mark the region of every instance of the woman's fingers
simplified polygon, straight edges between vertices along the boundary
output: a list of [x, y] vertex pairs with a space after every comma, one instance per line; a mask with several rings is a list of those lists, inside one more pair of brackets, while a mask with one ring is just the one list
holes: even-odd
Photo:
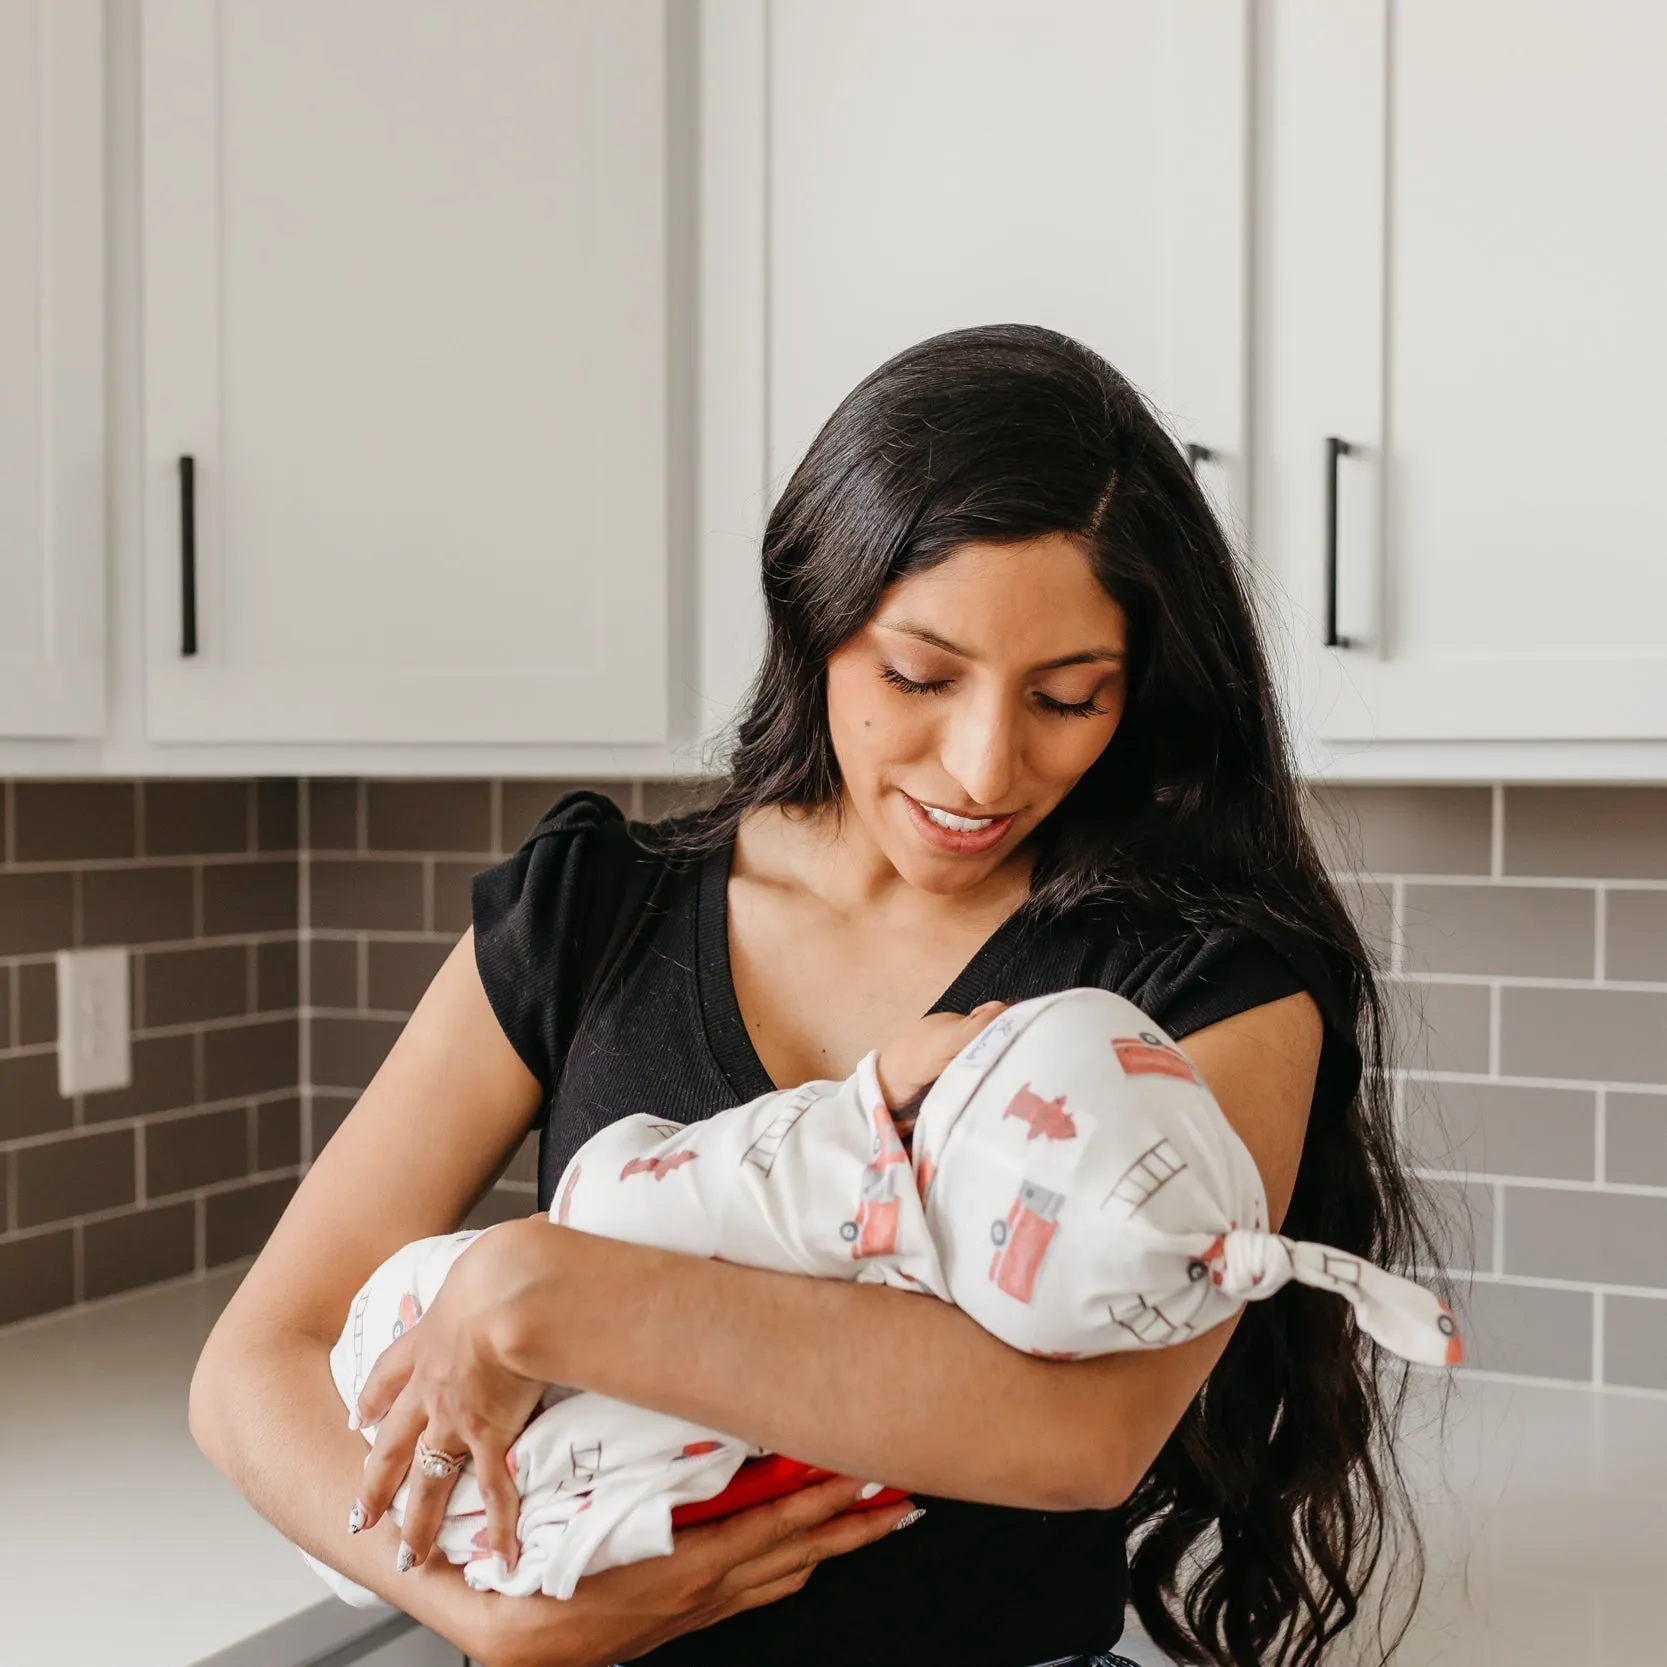
[[391, 1342], [376, 1360], [360, 1391], [354, 1415], [349, 1419], [350, 1429], [380, 1422], [403, 1390], [411, 1374], [415, 1333], [413, 1326]]
[[791, 1533], [755, 1557], [733, 1569], [730, 1585], [739, 1592], [754, 1591], [796, 1579], [801, 1585], [819, 1562], [857, 1549], [887, 1535], [916, 1508], [911, 1499], [880, 1510], [863, 1511], [841, 1510], [839, 1514]]
[[365, 1462], [358, 1500], [363, 1512], [363, 1527], [370, 1527], [380, 1520], [403, 1482], [410, 1467], [418, 1438], [426, 1427], [427, 1414], [420, 1404], [397, 1401], [380, 1421], [376, 1440]]
[[518, 1561], [519, 1547], [517, 1533], [520, 1510], [520, 1498], [509, 1467], [509, 1453], [503, 1448], [477, 1445], [474, 1450], [476, 1477], [487, 1510], [488, 1541], [492, 1549], [503, 1557], [506, 1567], [512, 1570]]
[[[429, 1477], [419, 1467], [410, 1469], [410, 1484], [402, 1514], [401, 1540], [396, 1567], [402, 1573], [423, 1563], [431, 1552], [459, 1473], [457, 1469], [442, 1477]], [[466, 1459], [471, 1451], [463, 1437], [448, 1437], [431, 1425], [420, 1433], [426, 1450]]]

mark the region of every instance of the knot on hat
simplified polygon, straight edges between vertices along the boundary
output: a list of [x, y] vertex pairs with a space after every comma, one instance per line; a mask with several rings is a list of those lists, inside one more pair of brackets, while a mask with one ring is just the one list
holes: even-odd
[[1291, 1252], [1286, 1241], [1277, 1234], [1256, 1230], [1234, 1229], [1225, 1234], [1207, 1258], [1213, 1281], [1226, 1295], [1242, 1301], [1257, 1300], [1272, 1294], [1292, 1279], [1294, 1270]]

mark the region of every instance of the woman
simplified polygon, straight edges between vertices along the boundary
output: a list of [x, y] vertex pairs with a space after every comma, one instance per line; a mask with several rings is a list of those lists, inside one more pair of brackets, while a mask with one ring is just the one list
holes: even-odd
[[[324, 1360], [355, 1287], [397, 1243], [453, 1227], [535, 1117], [541, 1122], [541, 1207], [570, 1154], [595, 1128], [636, 1109], [690, 1121], [778, 1085], [844, 1074], [912, 1016], [1091, 983], [1128, 995], [1179, 1037], [1259, 1163], [1273, 1215], [1291, 1232], [1399, 1265], [1430, 1259], [1392, 1138], [1370, 961], [1306, 835], [1257, 632], [1228, 548], [1181, 454], [1122, 377], [1080, 344], [1036, 327], [957, 331], [898, 355], [836, 410], [788, 485], [765, 532], [768, 647], [715, 807], [632, 838], [598, 799], [570, 799], [508, 863], [476, 881], [475, 920], [352, 1114], [318, 1160], [210, 1340], [193, 1386], [192, 1426], [207, 1453], [285, 1533], [490, 1663], [1036, 1663], [1093, 1659], [1117, 1641], [1128, 1596], [1161, 1646], [1213, 1662], [1312, 1661], [1356, 1613], [1399, 1493], [1385, 1441], [1395, 1404], [1339, 1304], [1299, 1289], [1175, 1347], [1072, 1364], [1009, 1351], [952, 1307], [880, 1287], [810, 1281], [591, 1238], [534, 1218], [486, 1234], [367, 1385], [360, 1412], [382, 1423], [371, 1459], [344, 1425]], [[451, 1484], [411, 1469], [416, 1446], [472, 1457], [490, 1492], [492, 1543], [512, 1555], [515, 1501], [502, 1458], [546, 1382], [571, 1383], [703, 1422], [836, 1472], [841, 1479], [679, 1536], [673, 1555], [586, 1578], [571, 1603], [474, 1595], [428, 1547]], [[603, 930], [622, 847], [650, 899], [578, 1018], [580, 948]], [[911, 1489], [917, 1517], [846, 1510], [867, 1478]], [[413, 1489], [402, 1538], [384, 1508], [410, 1469]]]

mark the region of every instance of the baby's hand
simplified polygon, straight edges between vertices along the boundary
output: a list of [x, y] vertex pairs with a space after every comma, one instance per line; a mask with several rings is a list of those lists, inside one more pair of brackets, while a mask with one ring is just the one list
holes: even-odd
[[882, 1049], [876, 1063], [880, 1087], [890, 1108], [895, 1114], [911, 1107], [951, 1061], [1007, 1004], [991, 1000], [967, 1014], [940, 1013], [928, 1015], [910, 1024]]

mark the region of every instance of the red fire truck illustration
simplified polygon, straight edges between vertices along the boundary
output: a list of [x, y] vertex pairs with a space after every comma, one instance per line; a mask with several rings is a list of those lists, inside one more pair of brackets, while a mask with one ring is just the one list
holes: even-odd
[[917, 1187], [919, 1196], [923, 1203], [936, 1171], [936, 1167], [931, 1152], [922, 1152], [917, 1171]]
[[1114, 1039], [1112, 1044], [1124, 1073], [1129, 1076], [1152, 1075], [1168, 1076], [1191, 1082], [1197, 1080], [1192, 1066], [1178, 1049], [1154, 1033], [1139, 1033], [1138, 1037]]
[[1018, 1090], [1003, 1111], [1002, 1120], [1013, 1117], [1027, 1124], [1027, 1142], [1043, 1135], [1051, 1140], [1067, 1140], [1075, 1138], [1077, 1131], [1074, 1121], [1065, 1110], [1065, 1096], [1044, 1100], [1026, 1084]]
[[563, 1186], [558, 1203], [557, 1220], [559, 1224], [567, 1224], [573, 1195], [578, 1180], [580, 1176], [582, 1166], [575, 1164], [571, 1170]]
[[719, 1449], [721, 1443], [713, 1439], [704, 1439], [686, 1443], [675, 1457], [674, 1461], [707, 1455]]
[[1020, 1183], [1018, 1195], [1006, 1218], [992, 1223], [991, 1235], [997, 1249], [992, 1258], [989, 1276], [999, 1289], [1023, 1303], [1030, 1303], [1041, 1263], [1055, 1234], [1065, 1196], [1028, 1181]]
[[909, 1158], [897, 1133], [888, 1109], [881, 1103], [871, 1109], [871, 1157], [859, 1184], [859, 1200], [855, 1218], [841, 1224], [841, 1237], [851, 1244], [853, 1259], [896, 1253], [900, 1221], [899, 1188], [902, 1174], [910, 1174]]
[[1454, 1317], [1449, 1307], [1438, 1300], [1439, 1313], [1436, 1323], [1439, 1330], [1448, 1339], [1445, 1357], [1445, 1364], [1452, 1367], [1463, 1363], [1464, 1357], [1463, 1343]]
[[398, 1314], [393, 1327], [393, 1337], [398, 1338], [415, 1325], [422, 1316], [423, 1307], [413, 1292], [402, 1293], [398, 1309]]
[[686, 1163], [694, 1160], [697, 1155], [693, 1150], [686, 1149], [663, 1156], [646, 1156], [632, 1159], [622, 1168], [619, 1179], [623, 1180], [634, 1174], [645, 1173], [652, 1175], [657, 1181]]

